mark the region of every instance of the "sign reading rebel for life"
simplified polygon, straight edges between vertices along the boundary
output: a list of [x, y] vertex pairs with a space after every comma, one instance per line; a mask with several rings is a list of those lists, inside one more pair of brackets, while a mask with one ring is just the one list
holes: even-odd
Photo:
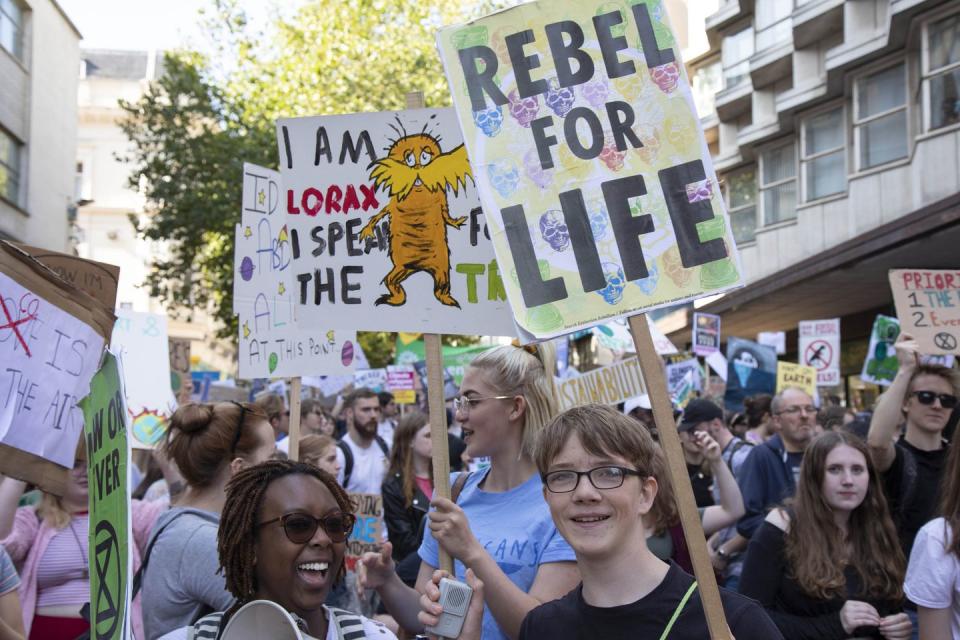
[[452, 109], [424, 109], [405, 111], [277, 120], [277, 130], [283, 191], [281, 199], [289, 231], [293, 285], [296, 293], [298, 323], [317, 323], [334, 329], [408, 331], [456, 334], [512, 335], [516, 333], [506, 301], [504, 282], [511, 275], [500, 270], [492, 248], [455, 115]]
[[902, 330], [916, 338], [923, 353], [939, 355], [946, 354], [960, 354], [960, 270], [891, 270], [888, 275], [898, 316]]
[[245, 379], [289, 377], [321, 374], [332, 375], [350, 373], [354, 367], [356, 344], [356, 332], [348, 329], [332, 330], [328, 324], [321, 322], [297, 322], [297, 291], [293, 274], [291, 236], [281, 204], [282, 187], [280, 173], [245, 162], [243, 180], [243, 206], [235, 237], [234, 312], [238, 315], [239, 377]]
[[438, 32], [439, 47], [485, 211], [514, 316], [528, 339], [553, 337], [615, 317], [672, 304], [741, 285], [739, 258], [682, 64], [661, 0], [634, 1], [615, 5], [599, 0], [581, 2], [546, 0], [516, 6], [462, 26], [446, 28]]

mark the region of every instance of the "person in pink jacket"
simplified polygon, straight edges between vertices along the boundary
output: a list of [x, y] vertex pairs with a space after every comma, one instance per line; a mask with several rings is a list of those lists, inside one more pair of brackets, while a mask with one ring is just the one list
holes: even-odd
[[[80, 608], [90, 600], [88, 533], [88, 489], [85, 461], [78, 461], [70, 473], [65, 496], [59, 497], [44, 493], [38, 506], [17, 507], [26, 486], [24, 482], [8, 477], [0, 479], [0, 540], [19, 570], [21, 580], [19, 592], [25, 630], [29, 640], [72, 640], [89, 628], [89, 623], [80, 616]], [[133, 538], [130, 545], [134, 573], [138, 568], [152, 527], [159, 514], [168, 507], [166, 501], [144, 502], [134, 500], [131, 509]], [[142, 627], [140, 600], [136, 598], [131, 611], [133, 632], [136, 640], [146, 640]]]

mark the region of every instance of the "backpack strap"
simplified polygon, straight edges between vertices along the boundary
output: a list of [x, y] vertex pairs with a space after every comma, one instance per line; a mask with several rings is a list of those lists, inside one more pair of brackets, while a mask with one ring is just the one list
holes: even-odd
[[349, 483], [351, 477], [354, 464], [354, 458], [349, 446], [342, 440], [341, 440], [336, 443], [344, 455], [343, 482], [343, 487], [346, 488]]
[[457, 502], [460, 494], [465, 484], [472, 472], [462, 472], [458, 475], [451, 488], [451, 500], [455, 503]]
[[389, 460], [390, 456], [389, 450], [389, 446], [386, 442], [380, 435], [375, 435], [375, 442], [376, 442], [386, 458]]
[[180, 517], [190, 512], [182, 511], [166, 522], [157, 532], [150, 541], [142, 558], [141, 563], [133, 578], [131, 600], [136, 598], [141, 588], [145, 572], [154, 547], [164, 530]]
[[345, 610], [333, 607], [327, 607], [337, 632], [337, 636], [338, 640], [359, 640], [366, 637], [363, 627], [363, 618]]
[[750, 447], [754, 447], [756, 445], [743, 439], [741, 439], [734, 444], [729, 455], [726, 460], [727, 465], [732, 474], [733, 471], [733, 461], [738, 451], [742, 448], [746, 446]]
[[188, 630], [188, 640], [216, 640], [220, 635], [224, 612], [217, 612], [201, 618]]

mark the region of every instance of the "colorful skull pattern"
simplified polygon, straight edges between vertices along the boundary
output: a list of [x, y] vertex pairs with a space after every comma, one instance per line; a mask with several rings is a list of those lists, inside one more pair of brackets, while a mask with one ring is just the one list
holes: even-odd
[[557, 210], [549, 210], [540, 217], [539, 224], [542, 237], [552, 249], [558, 252], [564, 251], [569, 247], [570, 241], [570, 237], [566, 222], [561, 211]]
[[534, 149], [530, 149], [524, 156], [523, 162], [525, 173], [541, 190], [546, 188], [552, 183], [553, 177], [553, 171], [543, 169], [540, 162], [538, 152]]
[[626, 282], [622, 268], [615, 263], [605, 262], [602, 267], [607, 284], [606, 287], [596, 292], [601, 296], [607, 304], [614, 305], [620, 303], [623, 297], [623, 292]]
[[508, 98], [510, 104], [509, 109], [511, 115], [521, 126], [529, 128], [530, 124], [537, 116], [540, 108], [539, 101], [537, 96], [532, 96], [525, 98], [520, 98], [516, 89], [509, 91]]
[[582, 96], [591, 106], [597, 109], [603, 106], [609, 95], [609, 86], [606, 79], [597, 74], [593, 79], [580, 86], [580, 91]]
[[515, 191], [520, 179], [520, 175], [519, 170], [514, 162], [507, 158], [503, 158], [487, 166], [488, 176], [494, 188], [501, 196], [505, 198], [509, 196]]
[[473, 111], [473, 119], [476, 126], [488, 137], [495, 137], [501, 130], [503, 122], [503, 113], [500, 106], [494, 105], [493, 107], [483, 110]]
[[612, 137], [607, 136], [604, 145], [599, 155], [599, 159], [612, 171], [620, 171], [624, 166], [624, 160], [626, 156], [626, 151], [622, 151], [618, 150]]
[[548, 90], [545, 97], [545, 103], [557, 116], [563, 117], [573, 108], [576, 97], [572, 88], [565, 87], [561, 87], [557, 78], [553, 78], [548, 81]]
[[587, 205], [591, 232], [595, 240], [603, 239], [606, 234], [609, 222], [608, 212], [602, 199], [593, 199]]
[[643, 293], [648, 296], [652, 295], [656, 289], [659, 279], [659, 269], [657, 268], [656, 259], [648, 260], [648, 277], [637, 280], [634, 280], [633, 283], [640, 288]]
[[674, 91], [677, 87], [680, 75], [679, 69], [675, 61], [667, 64], [661, 65], [650, 69], [650, 74], [654, 82], [663, 92], [668, 94]]

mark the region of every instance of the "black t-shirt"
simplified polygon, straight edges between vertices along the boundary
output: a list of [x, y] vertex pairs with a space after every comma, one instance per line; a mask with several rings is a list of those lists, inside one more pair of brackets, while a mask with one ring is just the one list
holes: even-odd
[[[673, 562], [663, 581], [647, 596], [631, 604], [607, 608], [594, 607], [585, 602], [582, 595], [582, 584], [562, 598], [542, 605], [532, 610], [523, 621], [519, 636], [520, 640], [636, 640], [640, 638], [659, 638], [693, 581], [692, 577], [684, 572]], [[737, 640], [782, 640], [782, 635], [757, 602], [721, 588], [721, 599], [729, 627]], [[666, 640], [703, 640], [710, 637], [699, 593], [697, 589], [687, 602], [668, 635]]]
[[[918, 449], [902, 438], [895, 445], [895, 459], [891, 466], [883, 475], [884, 488], [897, 529], [900, 542], [905, 554], [908, 559], [916, 535], [921, 527], [936, 516], [940, 494], [940, 485], [948, 452], [947, 445], [935, 451], [926, 451]], [[907, 461], [907, 456], [912, 456], [914, 462]]]
[[705, 473], [701, 465], [693, 465], [688, 463], [686, 466], [693, 490], [696, 504], [699, 507], [705, 507], [714, 505], [714, 501], [712, 491], [713, 478], [710, 474]]

